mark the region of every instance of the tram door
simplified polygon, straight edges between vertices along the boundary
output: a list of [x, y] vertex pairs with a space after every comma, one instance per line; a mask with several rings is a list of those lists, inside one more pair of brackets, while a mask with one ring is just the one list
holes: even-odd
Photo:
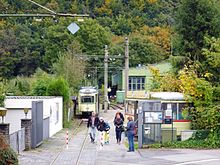
[[145, 101], [139, 101], [138, 104], [138, 144], [139, 148], [143, 148], [141, 147], [145, 144], [150, 144], [154, 143], [161, 142], [161, 130], [162, 118], [161, 101], [153, 100], [147, 100]]

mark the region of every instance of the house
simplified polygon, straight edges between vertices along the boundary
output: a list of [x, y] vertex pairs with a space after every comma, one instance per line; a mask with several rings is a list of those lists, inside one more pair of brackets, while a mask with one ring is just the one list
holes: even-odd
[[44, 136], [50, 137], [52, 136], [63, 128], [63, 99], [62, 97], [48, 96], [7, 96], [5, 100], [5, 108], [8, 108], [7, 113], [5, 117], [5, 123], [9, 123], [10, 124], [10, 128], [9, 129], [11, 134], [21, 129], [21, 119], [25, 118], [24, 108], [29, 109], [27, 116], [28, 120], [33, 118], [32, 113], [32, 102], [35, 101], [42, 101], [43, 103], [43, 121], [47, 123], [45, 124], [48, 125], [48, 129], [44, 129]]
[[[129, 70], [129, 82], [128, 87], [127, 98], [147, 98], [147, 92], [149, 92], [151, 88], [152, 82], [152, 74], [150, 71], [150, 67], [154, 67], [158, 68], [161, 74], [163, 74], [171, 70], [172, 67], [170, 63], [166, 62], [162, 62], [164, 63], [154, 64], [146, 66], [130, 67]], [[123, 69], [122, 73], [119, 73], [112, 75], [112, 85], [113, 87], [117, 86], [116, 88], [120, 91], [124, 91], [125, 87], [124, 81], [125, 81], [124, 71]], [[121, 96], [122, 95], [124, 95], [120, 92], [119, 91], [117, 97], [120, 98], [120, 99], [116, 101], [121, 102]]]

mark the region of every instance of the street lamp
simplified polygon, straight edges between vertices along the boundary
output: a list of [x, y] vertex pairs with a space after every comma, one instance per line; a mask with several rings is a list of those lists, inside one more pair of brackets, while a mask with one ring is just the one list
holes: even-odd
[[27, 115], [29, 110], [28, 108], [25, 108], [23, 109], [25, 114], [25, 118], [27, 119]]
[[6, 116], [7, 110], [6, 108], [0, 107], [0, 115], [2, 118], [2, 123], [4, 123], [4, 117]]

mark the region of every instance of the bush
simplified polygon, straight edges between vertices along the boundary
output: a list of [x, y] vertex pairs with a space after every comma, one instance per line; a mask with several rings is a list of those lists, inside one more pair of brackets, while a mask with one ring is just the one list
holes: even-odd
[[150, 145], [149, 144], [149, 148], [164, 148], [162, 147], [169, 148], [186, 148], [203, 149], [210, 149], [219, 148], [220, 146], [220, 129], [219, 131], [211, 132], [208, 130], [199, 130], [195, 132], [191, 138], [185, 141], [177, 141], [162, 143], [164, 144], [158, 143]]
[[64, 127], [68, 127], [67, 116], [68, 115], [67, 110], [67, 105], [69, 98], [69, 87], [67, 82], [62, 78], [57, 78], [59, 79], [55, 79], [49, 83], [47, 90], [47, 95], [50, 96], [62, 96], [63, 98], [64, 103], [63, 106], [63, 125]]
[[5, 87], [4, 83], [0, 81], [0, 107], [4, 107], [5, 93]]
[[203, 140], [208, 138], [210, 131], [208, 130], [198, 130], [193, 134], [192, 139], [199, 140]]
[[0, 136], [0, 164], [3, 165], [18, 165], [18, 162], [17, 155], [9, 146], [6, 142], [4, 136]]
[[47, 89], [47, 95], [50, 96], [62, 96], [65, 104], [69, 99], [69, 87], [67, 82], [62, 78], [57, 78], [59, 79], [55, 79], [50, 82]]

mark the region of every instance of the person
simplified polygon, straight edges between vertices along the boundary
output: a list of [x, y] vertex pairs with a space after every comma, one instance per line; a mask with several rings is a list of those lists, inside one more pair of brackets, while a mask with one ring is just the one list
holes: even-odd
[[99, 123], [99, 119], [97, 115], [96, 116], [95, 112], [92, 112], [92, 113], [88, 120], [87, 127], [89, 128], [89, 132], [90, 138], [92, 143], [95, 143], [96, 135], [96, 130]]
[[120, 116], [120, 117], [124, 123], [124, 118], [123, 114], [119, 111], [118, 110], [115, 116], [115, 120], [116, 119], [118, 113]]
[[114, 120], [115, 129], [116, 135], [117, 144], [119, 144], [120, 146], [121, 141], [121, 137], [122, 131], [123, 127], [122, 129], [123, 125], [123, 121], [119, 113], [116, 113], [116, 118]]
[[98, 126], [97, 127], [98, 131], [100, 131], [100, 142], [101, 146], [103, 146], [105, 141], [105, 135], [106, 131], [105, 133], [106, 127], [106, 123], [104, 121], [103, 117], [98, 118], [100, 119], [99, 122]]
[[105, 135], [104, 142], [105, 144], [109, 144], [110, 136], [110, 126], [108, 122], [106, 120], [105, 125]]
[[129, 149], [128, 152], [134, 152], [134, 136], [135, 122], [134, 122], [132, 117], [130, 116], [128, 117], [127, 130], [127, 136], [129, 145]]

